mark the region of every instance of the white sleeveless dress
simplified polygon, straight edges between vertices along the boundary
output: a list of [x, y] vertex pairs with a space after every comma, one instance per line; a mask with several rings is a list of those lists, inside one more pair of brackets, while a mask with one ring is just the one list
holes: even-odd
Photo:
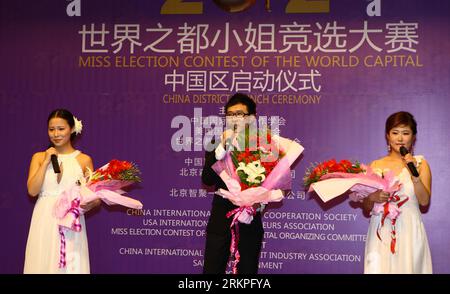
[[80, 215], [80, 222], [82, 227], [81, 232], [77, 232], [69, 230], [65, 230], [66, 249], [66, 266], [60, 269], [58, 266], [60, 257], [60, 238], [57, 221], [53, 214], [54, 205], [60, 194], [65, 190], [72, 188], [83, 175], [82, 169], [76, 158], [81, 152], [77, 150], [69, 154], [58, 154], [58, 161], [63, 165], [63, 174], [60, 183], [57, 182], [57, 176], [54, 172], [51, 164], [48, 165], [42, 187], [33, 211], [26, 249], [25, 257], [24, 274], [33, 273], [52, 274], [50, 273], [86, 274], [90, 273], [88, 246], [84, 216]]
[[[395, 253], [391, 253], [391, 220], [386, 218], [383, 226], [380, 230], [381, 242], [377, 235], [377, 230], [380, 224], [381, 219], [381, 215], [372, 215], [370, 220], [365, 249], [364, 273], [373, 274], [432, 274], [432, 262], [430, 250], [427, 237], [418, 203], [409, 171], [405, 167], [397, 177], [403, 185], [398, 194], [401, 198], [399, 202], [403, 201], [406, 197], [410, 197], [400, 208], [401, 212], [397, 219], [395, 226], [396, 236], [396, 240]], [[419, 165], [423, 159], [423, 156], [414, 156]]]

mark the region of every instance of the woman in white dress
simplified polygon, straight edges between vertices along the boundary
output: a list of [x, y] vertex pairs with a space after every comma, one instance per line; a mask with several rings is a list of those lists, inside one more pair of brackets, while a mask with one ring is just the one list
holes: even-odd
[[[71, 143], [74, 137], [81, 132], [82, 124], [70, 112], [64, 109], [57, 109], [50, 114], [48, 120], [48, 134], [52, 147], [42, 152], [35, 153], [31, 160], [27, 184], [29, 196], [38, 197], [33, 212], [27, 243], [25, 257], [24, 273], [90, 273], [88, 246], [84, 216], [80, 215], [80, 221], [82, 228], [80, 232], [65, 230], [65, 265], [60, 263], [61, 238], [57, 221], [53, 213], [54, 205], [60, 194], [65, 190], [73, 187], [84, 174], [89, 167], [93, 171], [92, 159], [87, 155], [75, 150]], [[51, 163], [51, 157], [55, 153], [60, 167], [60, 173], [55, 173]], [[97, 200], [82, 207], [86, 212], [101, 202]]]
[[[429, 165], [423, 156], [413, 156], [412, 152], [417, 132], [417, 123], [409, 112], [398, 112], [393, 114], [387, 119], [385, 132], [388, 146], [388, 155], [372, 162], [371, 167], [376, 171], [384, 172], [391, 171], [396, 175], [402, 186], [397, 194], [399, 198], [395, 202], [401, 211], [393, 226], [391, 219], [386, 218], [383, 225], [381, 224], [382, 214], [372, 214], [368, 231], [365, 249], [364, 273], [380, 273], [385, 274], [392, 273], [405, 274], [432, 273], [432, 261], [426, 233], [420, 211], [419, 206], [429, 206], [431, 191], [431, 173]], [[385, 203], [391, 195], [380, 190], [371, 194], [364, 199], [363, 206], [366, 211], [371, 211], [375, 203]], [[411, 162], [415, 164], [420, 177], [414, 177], [406, 165]], [[400, 149], [403, 145], [409, 152], [406, 156], [401, 156]]]

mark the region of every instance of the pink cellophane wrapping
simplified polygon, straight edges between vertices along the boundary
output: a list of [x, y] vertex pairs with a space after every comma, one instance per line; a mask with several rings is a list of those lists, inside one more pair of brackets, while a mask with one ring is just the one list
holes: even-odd
[[[284, 197], [281, 190], [287, 190], [291, 188], [291, 180], [290, 167], [304, 150], [303, 146], [294, 141], [281, 137], [277, 137], [276, 141], [280, 144], [280, 149], [286, 153], [280, 160], [261, 186], [251, 188], [241, 191], [239, 179], [232, 161], [230, 153], [227, 153], [223, 159], [216, 162], [211, 168], [221, 177], [229, 190], [220, 189], [215, 193], [229, 200], [236, 206], [251, 206], [256, 203], [260, 203], [277, 202], [281, 201]], [[245, 215], [241, 218], [245, 219]]]
[[229, 151], [223, 159], [213, 164], [212, 169], [219, 175], [226, 185], [229, 190], [220, 189], [215, 193], [229, 200], [235, 205], [239, 207], [227, 213], [227, 217], [233, 217], [230, 225], [231, 235], [230, 252], [233, 257], [232, 270], [233, 274], [237, 274], [237, 268], [240, 258], [238, 247], [239, 237], [239, 226], [235, 225], [239, 222], [247, 224], [251, 223], [256, 212], [252, 205], [257, 203], [280, 202], [284, 197], [281, 190], [287, 190], [291, 188], [291, 178], [290, 167], [304, 150], [302, 146], [294, 141], [280, 137], [274, 138], [273, 136], [272, 140], [279, 144], [279, 149], [285, 152], [285, 154], [276, 165], [260, 186], [247, 189], [241, 191], [240, 181], [233, 163]]
[[[101, 181], [91, 184], [75, 186], [70, 189], [63, 192], [56, 203], [54, 209], [54, 216], [59, 219], [59, 225], [66, 227], [70, 229], [75, 220], [74, 215], [68, 212], [72, 204], [72, 200], [79, 198], [80, 200], [80, 206], [88, 203], [97, 199], [100, 199], [108, 205], [114, 205], [116, 204], [135, 209], [142, 209], [143, 205], [140, 201], [134, 199], [123, 195], [125, 192], [120, 189], [134, 183], [130, 182], [117, 180], [107, 180], [105, 181]], [[80, 207], [76, 208], [82, 213], [85, 211]]]
[[372, 193], [380, 189], [386, 192], [391, 193], [398, 191], [400, 187], [398, 180], [393, 176], [392, 172], [387, 173], [382, 177], [375, 173], [373, 171], [370, 167], [362, 166], [366, 171], [366, 173], [360, 173], [356, 174], [336, 172], [327, 174], [321, 177], [320, 181], [311, 184], [308, 192], [315, 191], [324, 202], [328, 202], [330, 200], [343, 194], [348, 191], [353, 192], [349, 195], [351, 200], [360, 201]]

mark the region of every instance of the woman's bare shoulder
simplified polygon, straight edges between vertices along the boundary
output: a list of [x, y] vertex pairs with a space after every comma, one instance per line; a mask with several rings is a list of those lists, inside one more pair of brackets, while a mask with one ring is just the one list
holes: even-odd
[[44, 160], [45, 156], [45, 151], [40, 151], [35, 153], [34, 153], [32, 157], [32, 160], [36, 160], [40, 162]]
[[388, 160], [386, 156], [373, 160], [370, 164], [370, 166], [373, 168], [379, 168], [381, 166], [385, 166], [387, 162], [387, 160]]

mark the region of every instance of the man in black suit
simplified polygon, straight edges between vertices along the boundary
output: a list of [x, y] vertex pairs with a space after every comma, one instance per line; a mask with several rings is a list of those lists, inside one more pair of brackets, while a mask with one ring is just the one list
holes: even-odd
[[[230, 248], [231, 238], [230, 225], [233, 217], [227, 218], [226, 214], [237, 207], [228, 200], [218, 195], [214, 195], [210, 218], [207, 227], [203, 274], [224, 274], [226, 270], [227, 264], [230, 254]], [[246, 224], [238, 222], [239, 228], [239, 236], [238, 249], [240, 253], [240, 260], [237, 267], [239, 274], [256, 274], [258, 270], [259, 257], [264, 233], [261, 217], [261, 212], [262, 208], [258, 204], [253, 207], [258, 211], [250, 224]], [[202, 180], [204, 184], [210, 186], [214, 185], [216, 190], [220, 188], [227, 190], [226, 185], [211, 167], [217, 160], [221, 160], [226, 154], [228, 146], [237, 130], [228, 129], [221, 135], [221, 141], [213, 151], [207, 151], [205, 155], [205, 164], [202, 174]], [[231, 97], [225, 106], [225, 110], [227, 121], [233, 120], [237, 123], [250, 116], [256, 116], [256, 104], [251, 98], [243, 94], [237, 93]]]

